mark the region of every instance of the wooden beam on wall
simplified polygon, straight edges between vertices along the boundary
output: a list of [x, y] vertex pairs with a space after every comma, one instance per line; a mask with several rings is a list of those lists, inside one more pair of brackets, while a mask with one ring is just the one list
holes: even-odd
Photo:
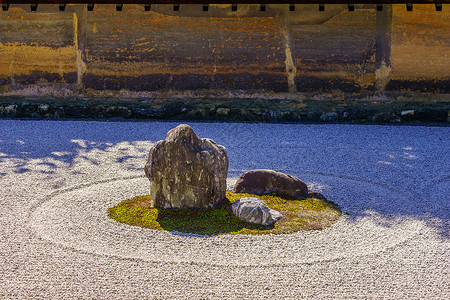
[[384, 90], [390, 79], [391, 65], [391, 43], [392, 21], [392, 5], [388, 4], [383, 6], [383, 10], [376, 12], [376, 39], [375, 62], [375, 86], [378, 91], [384, 91]]

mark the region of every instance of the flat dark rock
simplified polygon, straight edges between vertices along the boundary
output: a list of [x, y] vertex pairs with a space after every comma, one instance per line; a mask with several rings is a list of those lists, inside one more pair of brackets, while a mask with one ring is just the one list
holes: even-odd
[[308, 189], [306, 184], [299, 179], [293, 176], [272, 170], [264, 169], [259, 169], [257, 170], [251, 170], [243, 174], [238, 180], [235, 185], [235, 192], [240, 193], [247, 193], [258, 194], [262, 193], [266, 194], [275, 193], [282, 195], [287, 198], [294, 199], [304, 199], [308, 197]]

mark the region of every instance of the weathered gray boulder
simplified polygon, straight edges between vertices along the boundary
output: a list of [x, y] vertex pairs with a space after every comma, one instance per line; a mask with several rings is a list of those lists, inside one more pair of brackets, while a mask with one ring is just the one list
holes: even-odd
[[148, 161], [145, 167], [145, 173], [151, 184], [151, 203], [153, 207], [166, 208], [210, 208], [225, 200], [228, 159], [225, 147], [217, 144], [213, 140], [205, 138], [200, 139], [189, 125], [183, 124], [169, 131], [165, 140], [159, 141], [150, 149]]
[[278, 193], [288, 198], [295, 199], [304, 199], [308, 197], [308, 189], [306, 184], [296, 177], [272, 170], [262, 169], [251, 170], [243, 174], [238, 180], [235, 185], [235, 192], [242, 193], [251, 193], [255, 194], [260, 193]]
[[235, 201], [231, 206], [232, 213], [241, 220], [247, 222], [266, 226], [270, 226], [282, 218], [282, 214], [275, 210], [269, 208], [265, 202], [257, 198], [249, 197], [245, 197]]

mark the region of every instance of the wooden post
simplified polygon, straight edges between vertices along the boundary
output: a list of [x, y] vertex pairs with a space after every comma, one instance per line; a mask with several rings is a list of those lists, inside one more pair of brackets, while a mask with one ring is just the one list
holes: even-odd
[[380, 12], [378, 9], [376, 12], [376, 39], [375, 62], [375, 86], [377, 90], [381, 92], [384, 91], [390, 79], [391, 65], [390, 56], [391, 58], [391, 42], [392, 20], [392, 4], [385, 4]]
[[282, 43], [284, 48], [285, 56], [285, 62], [286, 72], [288, 83], [288, 89], [291, 94], [297, 91], [296, 85], [297, 69], [295, 62], [295, 55], [294, 51], [292, 33], [291, 29], [292, 25], [289, 17], [289, 13], [283, 13], [278, 16], [278, 21], [280, 29]]
[[77, 54], [76, 62], [77, 66], [77, 85], [79, 88], [83, 88], [83, 75], [86, 69], [86, 52], [85, 50], [86, 44], [87, 10], [86, 5], [77, 5], [75, 8], [75, 13], [73, 14], [74, 24], [74, 41]]

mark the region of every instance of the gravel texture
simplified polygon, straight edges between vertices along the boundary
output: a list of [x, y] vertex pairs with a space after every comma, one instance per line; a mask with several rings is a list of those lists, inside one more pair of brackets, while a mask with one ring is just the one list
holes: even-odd
[[450, 131], [448, 127], [340, 125], [295, 125], [220, 123], [189, 123], [200, 137], [209, 137], [227, 148], [230, 163], [228, 183], [230, 187], [242, 173], [250, 169], [269, 168], [296, 176], [340, 206], [346, 214], [333, 226], [321, 231], [300, 232], [287, 235], [244, 236], [198, 236], [173, 232], [153, 231], [117, 223], [106, 216], [108, 208], [127, 198], [149, 193], [149, 183], [143, 171], [149, 147], [179, 123], [159, 122], [135, 122], [29, 121], [0, 120], [0, 299], [167, 299], [171, 298], [212, 299], [258, 299], [262, 298], [307, 299], [383, 299], [450, 299], [450, 206]]

